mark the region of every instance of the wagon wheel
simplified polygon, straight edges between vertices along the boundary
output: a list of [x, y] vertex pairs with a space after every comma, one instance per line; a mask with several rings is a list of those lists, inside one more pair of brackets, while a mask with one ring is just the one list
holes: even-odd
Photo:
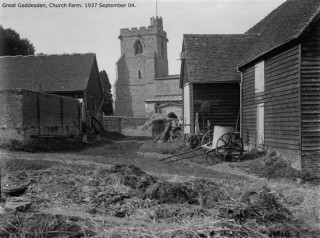
[[210, 130], [206, 132], [202, 138], [201, 143], [201, 145], [205, 145], [211, 142], [212, 142], [213, 138], [213, 130]]
[[216, 147], [216, 153], [218, 157], [222, 160], [226, 160], [239, 161], [243, 153], [243, 143], [241, 138], [239, 135], [232, 133], [227, 133], [223, 135], [222, 135], [217, 142]]

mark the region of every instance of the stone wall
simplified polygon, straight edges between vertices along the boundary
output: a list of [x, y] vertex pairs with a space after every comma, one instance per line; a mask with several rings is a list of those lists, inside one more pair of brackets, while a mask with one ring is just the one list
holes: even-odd
[[75, 121], [79, 126], [81, 117], [79, 100], [26, 90], [13, 89], [0, 91], [0, 142], [5, 142], [11, 139], [22, 140], [27, 139], [31, 136], [58, 136], [62, 135], [69, 136], [78, 136], [79, 132], [74, 123]]
[[171, 76], [170, 74], [170, 76], [163, 78], [157, 78], [155, 81], [155, 95], [182, 95], [182, 90], [180, 87], [180, 75], [175, 75]]
[[[114, 85], [115, 105], [114, 115], [118, 116], [137, 117], [146, 117], [145, 106], [145, 100], [154, 97], [155, 93], [155, 78], [160, 77], [168, 76], [167, 43], [167, 37], [166, 32], [162, 29], [163, 23], [162, 18], [151, 18], [150, 26], [137, 28], [125, 29], [120, 29], [121, 56], [116, 64], [117, 78]], [[136, 52], [135, 47], [137, 42], [141, 43], [143, 47], [143, 52]]]

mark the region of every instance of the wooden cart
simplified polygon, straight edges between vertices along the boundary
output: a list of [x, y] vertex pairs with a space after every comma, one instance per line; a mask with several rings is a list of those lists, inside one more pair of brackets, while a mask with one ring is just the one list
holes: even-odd
[[201, 141], [201, 145], [194, 149], [189, 151], [173, 155], [160, 160], [161, 161], [169, 159], [178, 156], [184, 155], [192, 152], [198, 150], [202, 149], [202, 153], [170, 161], [171, 162], [177, 161], [194, 157], [206, 154], [206, 158], [209, 157], [214, 159], [215, 155], [219, 157], [221, 160], [228, 161], [239, 161], [243, 153], [244, 149], [243, 143], [241, 138], [237, 132], [234, 132], [234, 129], [230, 127], [215, 126], [213, 130], [211, 130], [204, 134]]
[[215, 126], [213, 130], [208, 131], [202, 138], [200, 147], [206, 152], [208, 156], [210, 156], [210, 152], [214, 152], [221, 160], [238, 161], [241, 157], [243, 153], [244, 149], [243, 143], [241, 138], [237, 132], [234, 132], [233, 128], [227, 127]]

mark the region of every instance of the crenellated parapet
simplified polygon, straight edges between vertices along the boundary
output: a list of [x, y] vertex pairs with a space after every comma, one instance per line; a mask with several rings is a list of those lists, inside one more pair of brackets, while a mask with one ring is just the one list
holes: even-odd
[[124, 28], [120, 29], [120, 36], [117, 38], [121, 39], [124, 37], [133, 37], [151, 35], [157, 35], [167, 40], [167, 34], [163, 29], [163, 21], [161, 17], [155, 17], [157, 18], [152, 17], [150, 20], [150, 26], [146, 27], [147, 26], [142, 26], [138, 28], [136, 27], [128, 28]]

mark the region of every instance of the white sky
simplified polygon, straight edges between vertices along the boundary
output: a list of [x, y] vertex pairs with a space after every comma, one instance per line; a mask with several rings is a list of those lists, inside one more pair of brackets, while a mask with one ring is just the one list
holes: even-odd
[[[0, 23], [5, 28], [11, 28], [17, 31], [21, 37], [29, 39], [36, 49], [36, 53], [54, 54], [69, 53], [84, 53], [91, 52], [96, 53], [98, 62], [99, 70], [106, 70], [112, 85], [115, 80], [115, 64], [120, 56], [120, 42], [118, 38], [121, 28], [137, 27], [150, 25], [150, 18], [155, 15], [156, 4], [154, 0], [94, 0], [87, 1], [81, 0], [51, 1], [55, 3], [82, 3], [82, 8], [34, 8], [4, 8], [2, 3], [45, 3], [49, 6], [50, 0], [0, 0]], [[243, 33], [263, 18], [286, 0], [158, 0], [158, 16], [163, 17], [164, 27], [169, 40], [168, 47], [169, 74], [179, 74], [180, 68], [179, 54], [181, 50], [183, 34], [222, 34]], [[135, 3], [135, 8], [84, 8], [84, 2], [103, 3]]]

